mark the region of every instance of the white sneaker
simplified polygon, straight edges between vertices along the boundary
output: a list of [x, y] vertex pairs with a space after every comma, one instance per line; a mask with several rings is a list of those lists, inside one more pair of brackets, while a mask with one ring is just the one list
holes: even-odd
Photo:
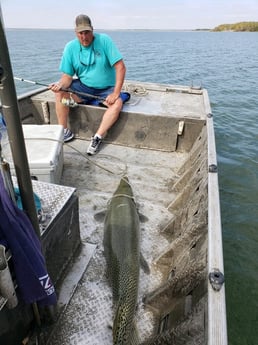
[[98, 137], [92, 137], [91, 140], [91, 142], [87, 150], [87, 154], [89, 155], [93, 155], [96, 154], [99, 149], [100, 145], [102, 142], [102, 140]]

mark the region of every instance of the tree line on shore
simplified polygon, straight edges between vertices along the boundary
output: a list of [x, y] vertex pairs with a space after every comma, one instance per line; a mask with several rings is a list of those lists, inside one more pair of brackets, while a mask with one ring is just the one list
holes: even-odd
[[211, 30], [212, 31], [228, 31], [241, 32], [245, 31], [252, 32], [257, 32], [258, 30], [258, 22], [238, 22], [240, 23], [230, 24], [222, 24], [218, 26]]

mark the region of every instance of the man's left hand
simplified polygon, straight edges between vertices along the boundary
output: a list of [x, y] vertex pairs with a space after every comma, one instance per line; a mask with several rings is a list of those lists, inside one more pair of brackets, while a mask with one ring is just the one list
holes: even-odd
[[112, 93], [106, 97], [105, 102], [109, 105], [111, 105], [115, 103], [118, 98], [119, 98], [120, 94], [118, 96], [117, 93]]

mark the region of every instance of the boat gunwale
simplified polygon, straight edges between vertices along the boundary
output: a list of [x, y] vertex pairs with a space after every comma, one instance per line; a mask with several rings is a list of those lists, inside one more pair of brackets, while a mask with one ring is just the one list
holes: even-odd
[[[224, 279], [223, 248], [220, 204], [217, 159], [215, 138], [214, 123], [208, 96], [207, 90], [205, 90], [204, 95], [205, 106], [207, 113], [207, 131], [208, 153], [208, 275], [219, 272], [220, 276]], [[228, 344], [227, 337], [226, 300], [225, 295], [225, 285], [223, 280], [218, 289], [213, 288], [212, 281], [208, 278], [208, 341], [208, 345], [224, 345]]]

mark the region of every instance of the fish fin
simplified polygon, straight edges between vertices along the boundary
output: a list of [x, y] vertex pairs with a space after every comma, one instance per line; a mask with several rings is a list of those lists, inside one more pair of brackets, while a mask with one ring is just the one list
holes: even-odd
[[140, 255], [140, 263], [141, 267], [146, 274], [150, 274], [150, 268], [146, 260], [142, 254], [141, 252]]
[[94, 219], [99, 222], [103, 222], [105, 218], [106, 214], [106, 209], [105, 209], [103, 210], [102, 210], [98, 212], [97, 211], [94, 215]]
[[136, 203], [136, 207], [139, 218], [139, 221], [142, 223], [144, 223], [148, 221], [149, 220], [148, 217], [147, 217], [143, 214], [140, 212], [140, 209], [141, 207], [139, 203]]
[[141, 213], [138, 213], [140, 222], [143, 223], [145, 223], [149, 220], [148, 217], [147, 217]]
[[130, 345], [138, 345], [140, 344], [140, 340], [138, 331], [135, 319], [134, 319], [132, 327], [130, 341]]

